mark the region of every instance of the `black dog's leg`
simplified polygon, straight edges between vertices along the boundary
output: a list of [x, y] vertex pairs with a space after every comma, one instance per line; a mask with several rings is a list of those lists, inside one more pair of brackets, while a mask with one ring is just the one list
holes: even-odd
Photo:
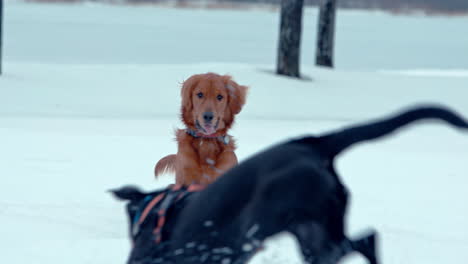
[[345, 235], [344, 229], [345, 223], [344, 224], [347, 200], [347, 192], [343, 186], [338, 186], [335, 196], [328, 198], [327, 206], [329, 209], [326, 217], [322, 218], [305, 220], [305, 216], [308, 215], [306, 210], [303, 211], [304, 215], [296, 214], [298, 220], [294, 221], [289, 224], [288, 230], [295, 235], [298, 241], [306, 263], [311, 264], [335, 264], [343, 257], [351, 252], [356, 251], [363, 255], [370, 264], [378, 264], [375, 243], [375, 232], [355, 240], [349, 240]]
[[329, 237], [321, 224], [313, 222], [305, 222], [301, 223], [292, 223], [288, 229], [296, 238], [299, 244], [305, 263], [316, 263], [316, 258], [322, 254], [326, 247], [327, 242], [329, 241]]
[[[377, 257], [375, 242], [376, 233], [373, 233], [362, 238], [355, 240], [350, 240], [346, 238], [339, 243], [328, 243], [322, 244], [322, 248], [317, 248], [316, 244], [311, 247], [307, 247], [309, 251], [303, 249], [305, 263], [310, 264], [336, 264], [341, 259], [348, 254], [356, 251], [360, 253], [367, 259], [369, 264], [378, 264]], [[315, 250], [311, 251], [310, 248], [315, 248]]]

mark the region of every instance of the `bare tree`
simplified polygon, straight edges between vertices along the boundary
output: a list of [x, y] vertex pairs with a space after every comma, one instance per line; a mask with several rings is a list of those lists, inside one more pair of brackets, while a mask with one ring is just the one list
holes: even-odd
[[3, 38], [3, 4], [3, 0], [0, 0], [0, 76], [2, 73], [2, 58]]
[[333, 56], [335, 28], [336, 6], [336, 0], [323, 0], [322, 5], [321, 3], [319, 14], [317, 43], [316, 56], [316, 64], [320, 66], [333, 67]]
[[300, 77], [299, 63], [300, 61], [300, 48], [302, 25], [303, 0], [282, 0], [281, 5], [280, 30], [277, 63], [277, 74], [278, 74], [296, 77]]

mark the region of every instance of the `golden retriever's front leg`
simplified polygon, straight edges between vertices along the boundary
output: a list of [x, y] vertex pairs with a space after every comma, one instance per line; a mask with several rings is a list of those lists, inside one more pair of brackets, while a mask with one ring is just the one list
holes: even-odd
[[199, 184], [203, 174], [202, 168], [199, 162], [199, 156], [197, 152], [193, 147], [193, 141], [194, 139], [183, 130], [178, 130], [176, 133], [176, 137], [178, 144], [178, 148], [176, 160], [176, 183], [182, 185], [187, 186], [191, 184]]
[[214, 168], [217, 173], [216, 178], [223, 174], [230, 169], [238, 164], [238, 161], [234, 151], [223, 151], [219, 156], [215, 163]]
[[236, 165], [237, 165], [237, 157], [233, 151], [224, 151], [218, 156], [216, 160], [213, 160], [209, 158], [206, 159], [206, 163], [202, 163], [201, 167], [203, 172], [203, 177], [201, 180], [201, 184], [209, 184], [213, 182], [228, 170]]
[[202, 177], [203, 173], [202, 169], [199, 163], [199, 157], [197, 153], [193, 148], [189, 137], [183, 132], [179, 132], [177, 136], [178, 142], [178, 150], [176, 160], [176, 183], [182, 185], [187, 186], [191, 184], [199, 184]]
[[195, 157], [191, 155], [187, 155], [182, 153], [177, 153], [176, 180], [176, 184], [180, 184], [186, 186], [196, 183], [200, 183], [199, 179], [202, 177], [202, 170], [197, 161]]

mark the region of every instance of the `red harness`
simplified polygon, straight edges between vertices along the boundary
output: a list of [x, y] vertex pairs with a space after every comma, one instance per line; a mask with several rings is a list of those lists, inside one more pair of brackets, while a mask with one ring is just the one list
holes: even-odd
[[138, 229], [145, 220], [154, 207], [158, 206], [158, 212], [157, 210], [158, 217], [156, 226], [153, 230], [153, 234], [155, 238], [155, 243], [160, 243], [162, 235], [162, 230], [166, 221], [166, 215], [167, 211], [175, 202], [179, 201], [183, 198], [190, 193], [196, 192], [204, 189], [207, 185], [196, 184], [192, 184], [185, 188], [181, 185], [170, 185], [161, 193], [155, 196], [146, 206], [143, 210], [137, 222], [134, 223], [135, 227], [134, 236], [138, 231]]

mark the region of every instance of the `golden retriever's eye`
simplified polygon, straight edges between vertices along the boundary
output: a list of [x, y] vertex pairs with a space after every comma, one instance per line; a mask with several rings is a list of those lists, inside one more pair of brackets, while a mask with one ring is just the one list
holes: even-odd
[[198, 98], [203, 98], [203, 94], [204, 93], [200, 92], [197, 94]]
[[223, 97], [222, 95], [218, 95], [217, 97], [218, 101], [220, 101], [224, 98]]

